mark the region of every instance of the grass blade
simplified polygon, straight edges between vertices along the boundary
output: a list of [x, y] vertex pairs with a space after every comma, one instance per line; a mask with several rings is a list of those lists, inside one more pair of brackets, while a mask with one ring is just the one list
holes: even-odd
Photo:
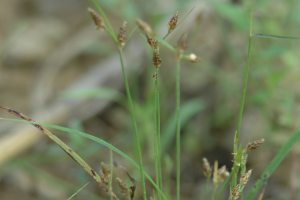
[[252, 34], [252, 36], [261, 37], [265, 38], [278, 39], [300, 39], [299, 37], [295, 37], [283, 36], [270, 35], [258, 34]]
[[280, 150], [275, 157], [268, 166], [262, 174], [260, 179], [258, 180], [257, 181], [248, 194], [245, 199], [245, 200], [249, 200], [253, 199], [255, 195], [259, 192], [260, 189], [271, 175], [278, 166], [287, 155], [288, 153], [295, 144], [300, 138], [300, 127], [296, 129], [296, 130], [284, 145]]
[[95, 5], [103, 18], [105, 22], [108, 27], [109, 31], [108, 31], [111, 36], [118, 45], [118, 41], [115, 33], [110, 23], [102, 9], [98, 2], [96, 0], [92, 0]]
[[[40, 123], [32, 121], [28, 121], [13, 119], [4, 118], [0, 118], [0, 120], [12, 121], [26, 123], [35, 124], [44, 126], [59, 130], [63, 131], [77, 135], [90, 139], [110, 149], [120, 155], [127, 160], [134, 166], [139, 170], [141, 170], [140, 169], [139, 165], [128, 156], [124, 153], [112, 145], [99, 138], [96, 137], [79, 131], [63, 127], [55, 125], [43, 123]], [[144, 170], [144, 175], [151, 183], [157, 190], [157, 187], [159, 192], [165, 200], [167, 199], [159, 188], [147, 173]]]
[[89, 182], [87, 183], [82, 187], [75, 193], [69, 198], [67, 199], [70, 200], [76, 195], [85, 187], [89, 184]]

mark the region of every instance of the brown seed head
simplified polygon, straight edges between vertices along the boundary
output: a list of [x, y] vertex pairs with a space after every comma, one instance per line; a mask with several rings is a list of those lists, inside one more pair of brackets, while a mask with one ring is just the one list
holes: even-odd
[[94, 22], [96, 25], [96, 29], [101, 31], [102, 30], [106, 30], [106, 26], [103, 18], [92, 9], [90, 8], [88, 8], [88, 10], [93, 18]]
[[154, 49], [153, 58], [153, 65], [158, 69], [160, 66], [162, 61], [161, 60], [159, 54], [159, 49], [157, 46], [155, 50]]
[[206, 178], [210, 178], [212, 174], [212, 170], [209, 163], [206, 158], [203, 158], [203, 167], [204, 175]]
[[196, 55], [192, 53], [190, 54], [185, 56], [185, 59], [189, 60], [191, 62], [195, 63], [196, 62], [200, 62], [202, 59]]
[[259, 140], [249, 143], [247, 147], [247, 150], [252, 151], [259, 147], [259, 146], [266, 140], [262, 139], [260, 140]]
[[147, 34], [146, 35], [147, 41], [151, 47], [155, 48], [158, 44], [158, 41], [152, 37]]
[[120, 29], [119, 36], [118, 34], [118, 39], [120, 46], [120, 48], [123, 48], [125, 46], [126, 40], [126, 27], [127, 23], [128, 22], [124, 21], [122, 27]]
[[225, 165], [221, 167], [218, 171], [219, 182], [221, 183], [222, 182], [227, 178], [228, 178], [230, 174], [227, 170]]
[[239, 184], [235, 186], [232, 190], [230, 194], [229, 200], [234, 200], [238, 199], [241, 195], [240, 191], [239, 188], [240, 190], [240, 185]]
[[102, 171], [103, 173], [106, 177], [110, 175], [111, 172], [109, 167], [104, 163], [103, 162], [101, 163], [102, 167]]
[[128, 187], [126, 183], [121, 179], [118, 177], [116, 179], [120, 188], [121, 188], [121, 193], [127, 195], [128, 193]]
[[168, 33], [171, 33], [176, 27], [178, 19], [178, 12], [179, 11], [175, 12], [174, 16], [172, 17], [168, 24]]
[[140, 28], [141, 29], [142, 29], [145, 34], [151, 36], [151, 37], [155, 37], [155, 34], [152, 30], [151, 26], [147, 23], [143, 21], [140, 19], [136, 18], [136, 21]]
[[247, 185], [245, 184], [249, 181], [252, 171], [252, 169], [248, 171], [240, 178], [240, 185]]
[[187, 34], [183, 34], [179, 40], [176, 48], [177, 52], [177, 58], [180, 59], [181, 59], [182, 55], [186, 49], [187, 47]]

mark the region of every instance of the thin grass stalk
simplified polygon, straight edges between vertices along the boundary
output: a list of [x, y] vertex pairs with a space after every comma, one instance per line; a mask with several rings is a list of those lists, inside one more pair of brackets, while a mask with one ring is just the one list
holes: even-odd
[[[156, 183], [159, 187], [160, 189], [159, 181], [159, 177], [158, 160], [158, 147], [157, 124], [157, 88], [157, 80], [155, 80], [155, 84], [154, 99], [154, 148], [155, 164], [155, 169], [156, 179]], [[159, 193], [157, 188], [157, 190], [157, 199]]]
[[180, 59], [177, 59], [176, 66], [176, 151], [177, 163], [176, 161], [177, 169], [177, 181], [176, 185], [177, 193], [177, 200], [181, 199], [180, 198]]
[[207, 178], [207, 179], [204, 190], [201, 196], [200, 200], [203, 200], [204, 197], [206, 192], [207, 187], [209, 183], [209, 178]]
[[157, 100], [157, 132], [158, 138], [157, 136], [158, 146], [158, 165], [159, 169], [160, 185], [160, 190], [163, 191], [162, 176], [162, 171], [161, 158], [162, 154], [161, 149], [161, 144], [160, 137], [161, 139], [160, 132], [160, 109], [159, 92], [159, 81], [158, 83], [159, 77], [159, 71], [157, 68], [156, 73], [157, 90], [157, 96], [156, 94]]
[[250, 62], [250, 58], [252, 39], [252, 32], [253, 14], [253, 0], [252, 1], [251, 10], [250, 25], [248, 49], [247, 64], [245, 76], [244, 81], [243, 92], [240, 107], [238, 122], [237, 129], [235, 136], [234, 143], [234, 153], [237, 153], [237, 149], [239, 136], [241, 124], [242, 117], [244, 104], [245, 100], [247, 84], [249, 71]]
[[137, 148], [139, 161], [141, 178], [142, 185], [143, 191], [143, 199], [145, 200], [147, 199], [146, 194], [146, 188], [145, 183], [143, 166], [142, 161], [141, 149], [138, 134], [137, 127], [135, 118], [134, 114], [133, 105], [130, 92], [129, 86], [126, 74], [123, 59], [122, 52], [123, 51], [119, 50], [119, 53], [122, 70], [125, 84], [126, 91], [128, 99], [129, 107], [132, 120], [133, 124], [134, 130], [135, 139]]
[[[41, 131], [57, 144], [76, 162], [97, 182], [99, 186], [105, 190], [108, 195], [113, 197], [114, 200], [118, 200], [118, 197], [111, 191], [110, 191], [102, 181], [101, 178], [87, 163], [76, 153], [67, 145], [55, 135], [47, 129], [41, 125], [35, 124], [31, 124], [35, 127]], [[23, 114], [9, 108], [3, 107], [5, 106], [0, 106], [0, 110], [1, 109], [14, 115], [18, 117], [31, 123], [34, 123], [35, 121]]]
[[223, 185], [221, 190], [216, 200], [219, 200], [226, 186], [231, 178], [231, 177], [233, 173], [232, 170], [230, 174], [230, 175], [227, 179]]
[[215, 196], [217, 188], [214, 188], [211, 199], [212, 200], [216, 199], [215, 198]]
[[[110, 177], [111, 175], [109, 182], [109, 190], [112, 190], [112, 186], [113, 174], [113, 153], [111, 148], [110, 150]], [[112, 200], [112, 196], [109, 198]]]

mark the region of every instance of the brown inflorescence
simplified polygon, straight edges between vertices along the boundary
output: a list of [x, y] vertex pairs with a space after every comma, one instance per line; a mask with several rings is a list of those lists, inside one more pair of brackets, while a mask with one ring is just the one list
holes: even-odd
[[206, 158], [203, 158], [203, 169], [204, 175], [206, 178], [210, 178], [212, 174], [212, 170], [210, 165]]
[[179, 11], [175, 12], [174, 16], [172, 17], [168, 24], [168, 33], [171, 33], [176, 27], [178, 19], [178, 12]]
[[147, 34], [146, 35], [147, 41], [150, 46], [154, 48], [157, 47], [158, 43], [158, 41], [152, 37]]
[[247, 149], [248, 151], [252, 151], [258, 148], [265, 140], [262, 138], [261, 140], [257, 140], [248, 144]]
[[156, 48], [153, 53], [153, 65], [158, 69], [160, 66], [162, 61], [161, 60], [159, 54], [159, 47], [156, 47]]
[[121, 50], [125, 45], [126, 41], [126, 27], [127, 23], [128, 22], [124, 21], [122, 27], [121, 26], [120, 31], [117, 39], [118, 39]]
[[187, 34], [183, 34], [179, 40], [177, 44], [176, 51], [177, 49], [177, 59], [179, 59], [180, 60], [182, 56], [182, 55], [186, 49], [187, 47]]
[[147, 23], [143, 21], [140, 19], [136, 18], [136, 21], [139, 26], [140, 30], [141, 28], [145, 34], [150, 36], [151, 37], [155, 37], [155, 34], [152, 30], [151, 26]]
[[121, 188], [121, 193], [127, 195], [128, 193], [128, 187], [126, 183], [121, 179], [118, 177], [116, 179], [120, 188]]
[[94, 21], [96, 25], [96, 29], [101, 31], [102, 30], [106, 30], [106, 26], [103, 18], [92, 9], [90, 8], [88, 8], [88, 10], [93, 18]]

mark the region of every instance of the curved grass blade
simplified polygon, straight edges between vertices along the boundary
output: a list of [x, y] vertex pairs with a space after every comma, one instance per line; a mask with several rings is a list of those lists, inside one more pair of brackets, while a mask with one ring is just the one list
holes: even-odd
[[85, 187], [89, 184], [89, 182], [87, 183], [82, 187], [75, 193], [69, 198], [67, 199], [70, 200], [77, 194]]
[[252, 36], [261, 37], [265, 38], [278, 39], [300, 39], [299, 37], [295, 37], [283, 36], [270, 35], [258, 34], [252, 34]]
[[266, 169], [262, 174], [260, 179], [258, 180], [257, 181], [248, 194], [245, 199], [245, 200], [249, 200], [253, 199], [255, 195], [259, 192], [260, 189], [271, 175], [282, 161], [287, 155], [288, 153], [295, 144], [300, 138], [300, 128], [299, 126], [296, 130], [284, 145], [280, 150], [275, 157], [271, 162]]
[[[108, 143], [101, 139], [91, 135], [78, 131], [63, 127], [55, 125], [43, 123], [40, 123], [32, 121], [28, 121], [13, 119], [4, 118], [0, 118], [0, 120], [12, 121], [26, 123], [37, 125], [40, 125], [63, 131], [81, 136], [92, 140], [103, 145], [104, 146], [112, 150], [117, 153], [123, 157], [127, 160], [139, 170], [141, 170], [140, 169], [139, 165], [128, 156], [124, 153], [112, 145]], [[165, 200], [168, 200], [159, 188], [147, 173], [144, 170], [144, 175], [159, 192]]]
[[10, 113], [11, 114], [16, 116], [24, 120], [24, 122], [30, 123], [35, 127], [46, 135], [52, 140], [60, 147], [64, 150], [67, 155], [68, 155], [84, 169], [98, 184], [101, 188], [103, 188], [108, 195], [113, 197], [114, 200], [119, 200], [119, 199], [113, 192], [108, 189], [105, 183], [104, 183], [99, 175], [75, 152], [67, 145], [55, 135], [49, 131], [49, 130], [42, 126], [34, 123], [36, 122], [27, 116], [21, 113], [6, 107], [0, 106], [0, 109]]
[[110, 23], [102, 9], [98, 2], [96, 0], [92, 0], [95, 5], [103, 18], [105, 22], [108, 27], [109, 31], [108, 31], [116, 43], [118, 44], [118, 41], [115, 33]]

